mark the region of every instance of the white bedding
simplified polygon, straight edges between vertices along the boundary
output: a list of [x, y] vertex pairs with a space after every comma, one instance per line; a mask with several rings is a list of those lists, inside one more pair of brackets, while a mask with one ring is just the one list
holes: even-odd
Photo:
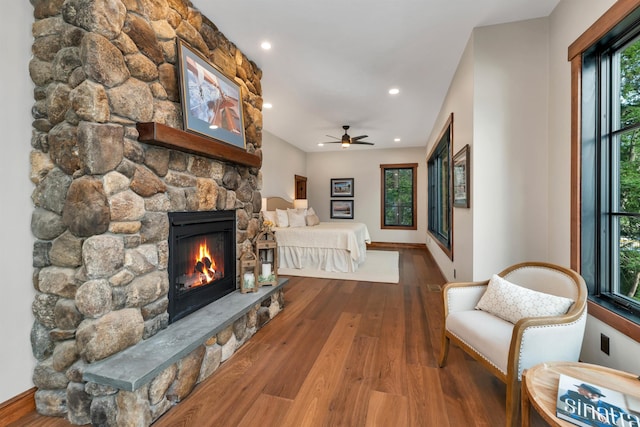
[[274, 228], [278, 247], [279, 266], [286, 268], [314, 268], [328, 271], [349, 272], [357, 271], [358, 267], [366, 258], [366, 244], [371, 242], [369, 233], [365, 224], [354, 222], [323, 222], [315, 226], [301, 227]]

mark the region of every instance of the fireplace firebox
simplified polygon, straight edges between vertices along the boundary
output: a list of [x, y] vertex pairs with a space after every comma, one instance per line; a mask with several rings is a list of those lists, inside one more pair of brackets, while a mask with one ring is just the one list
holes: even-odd
[[235, 290], [236, 272], [235, 211], [231, 210], [218, 211], [174, 212], [169, 213], [169, 262], [168, 269], [170, 284], [168, 296], [169, 300], [169, 323], [176, 321]]

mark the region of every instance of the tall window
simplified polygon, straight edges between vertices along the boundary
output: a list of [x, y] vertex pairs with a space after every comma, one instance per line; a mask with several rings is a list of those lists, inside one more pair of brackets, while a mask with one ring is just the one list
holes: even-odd
[[436, 240], [449, 257], [452, 257], [452, 245], [451, 224], [452, 216], [451, 195], [450, 191], [451, 185], [451, 151], [453, 127], [453, 114], [451, 114], [438, 140], [437, 144], [431, 153], [427, 161], [428, 175], [428, 231]]
[[587, 282], [591, 293], [602, 303], [622, 312], [637, 322], [640, 311], [640, 30], [637, 19], [640, 13], [636, 11], [636, 19], [629, 21], [625, 20], [584, 53], [582, 59], [582, 151], [581, 273]]
[[386, 164], [380, 165], [381, 169], [383, 194], [382, 195], [382, 221], [381, 228], [406, 229], [417, 230], [416, 219], [416, 201], [417, 163], [410, 164]]

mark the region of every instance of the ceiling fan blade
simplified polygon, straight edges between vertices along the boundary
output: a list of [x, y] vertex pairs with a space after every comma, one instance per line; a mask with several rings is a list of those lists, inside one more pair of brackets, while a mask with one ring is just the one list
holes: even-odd
[[350, 127], [347, 125], [342, 126], [346, 133], [340, 138], [330, 135], [325, 135], [328, 137], [337, 140], [335, 141], [330, 141], [319, 143], [322, 144], [342, 144], [343, 148], [347, 148], [349, 146], [353, 144], [372, 145], [375, 144], [370, 142], [360, 141], [360, 140], [368, 137], [368, 135], [362, 135], [354, 137], [350, 137], [347, 132]]

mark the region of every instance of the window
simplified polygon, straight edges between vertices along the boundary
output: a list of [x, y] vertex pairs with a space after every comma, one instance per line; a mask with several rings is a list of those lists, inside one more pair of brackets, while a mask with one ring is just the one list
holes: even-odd
[[451, 114], [441, 134], [435, 147], [427, 160], [428, 176], [428, 230], [448, 256], [452, 259], [452, 241], [451, 230], [452, 210], [450, 193], [451, 183], [451, 152], [453, 125], [453, 114]]
[[637, 323], [640, 322], [640, 200], [640, 36], [639, 11], [635, 11], [630, 18], [622, 21], [610, 29], [594, 44], [582, 52], [581, 62], [582, 92], [580, 139], [581, 168], [580, 247], [579, 251], [580, 271], [586, 282], [594, 301]]
[[416, 201], [417, 163], [411, 164], [391, 164], [381, 165], [382, 183], [381, 188], [383, 189], [382, 200], [382, 221], [381, 228], [386, 229], [417, 229], [416, 222]]

